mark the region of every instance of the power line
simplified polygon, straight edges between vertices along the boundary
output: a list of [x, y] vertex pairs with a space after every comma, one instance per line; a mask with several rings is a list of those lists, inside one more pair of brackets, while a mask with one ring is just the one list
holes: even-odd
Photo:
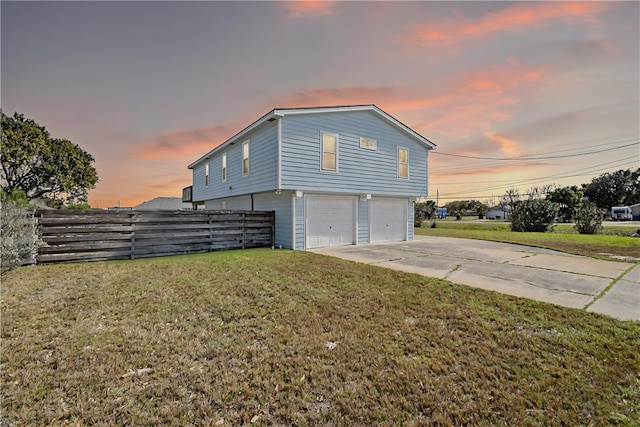
[[[436, 167], [430, 168], [430, 172], [445, 173], [445, 172], [452, 173], [458, 172], [473, 173], [476, 171], [480, 172], [481, 170], [505, 165], [505, 162], [491, 161], [476, 166], [475, 168], [470, 168], [468, 164], [462, 165], [456, 165], [441, 167]], [[516, 160], [508, 163], [509, 166], [528, 165], [530, 166], [536, 164], [530, 162], [527, 160]], [[603, 151], [611, 152], [615, 150], [620, 150], [624, 149], [627, 150], [638, 144], [631, 144], [628, 146], [605, 150]], [[565, 158], [562, 156], [556, 156], [553, 160]]]
[[[541, 183], [563, 178], [577, 177], [604, 171], [609, 170], [613, 167], [614, 163], [618, 167], [631, 166], [638, 163], [632, 160], [626, 159], [619, 159], [617, 160], [585, 168], [578, 169], [564, 173], [529, 179], [516, 181], [507, 181], [502, 185], [478, 188], [450, 193], [441, 194], [440, 199], [452, 199], [459, 198], [461, 194], [470, 194], [475, 192], [496, 190], [507, 189], [511, 187], [525, 184], [529, 185], [537, 183]], [[474, 198], [485, 198], [488, 196], [474, 196]], [[459, 197], [450, 197], [455, 195]]]
[[[566, 173], [570, 173], [582, 171], [585, 172], [581, 175], [591, 172], [595, 171], [596, 172], [602, 169], [603, 166], [610, 166], [605, 169], [608, 169], [614, 165], [618, 167], [630, 165], [629, 163], [629, 159], [623, 158], [625, 159], [619, 159], [608, 162], [582, 168], [569, 172], [564, 172], [557, 174], [551, 175], [544, 177], [545, 179], [552, 178], [564, 178]], [[473, 181], [478, 184], [482, 183], [502, 183], [504, 184], [513, 182], [514, 183], [520, 183], [528, 181], [529, 179], [525, 180], [519, 179], [517, 180], [511, 180], [507, 181], [503, 180], [483, 181]], [[441, 183], [441, 182], [437, 185], [459, 185], [468, 184], [468, 182], [447, 182]], [[531, 178], [534, 179], [541, 179], [542, 177], [538, 178]]]
[[[433, 151], [433, 154], [470, 159], [479, 160], [504, 161], [519, 161], [540, 160], [544, 160], [575, 157], [600, 153], [607, 151], [607, 152], [632, 147], [639, 144], [639, 142], [635, 142], [627, 144], [618, 147], [594, 150], [590, 151], [550, 156], [544, 156], [536, 157], [528, 156], [506, 157], [500, 158], [494, 157], [472, 156]], [[600, 146], [605, 145], [612, 145], [616, 143], [610, 143], [606, 144], [599, 144]], [[556, 152], [570, 151], [569, 149], [565, 150], [560, 150]]]

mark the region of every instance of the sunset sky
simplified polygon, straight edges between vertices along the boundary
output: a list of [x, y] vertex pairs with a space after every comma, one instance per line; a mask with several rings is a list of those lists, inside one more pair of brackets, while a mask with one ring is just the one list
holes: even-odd
[[429, 197], [442, 203], [455, 199], [497, 200], [508, 188], [526, 189], [547, 184], [580, 185], [605, 172], [640, 167], [640, 64], [640, 2], [368, 2], [364, 1], [254, 2], [15, 2], [1, 1], [1, 103], [4, 114], [22, 113], [46, 127], [53, 137], [69, 139], [94, 156], [100, 181], [88, 197], [93, 207], [133, 206], [157, 196], [181, 196], [181, 190], [192, 182], [187, 165], [274, 108], [374, 104], [438, 145], [430, 154]]

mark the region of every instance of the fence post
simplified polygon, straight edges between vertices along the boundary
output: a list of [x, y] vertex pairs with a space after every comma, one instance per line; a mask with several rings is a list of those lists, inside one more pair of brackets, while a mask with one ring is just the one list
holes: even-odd
[[209, 212], [208, 214], [207, 212], [208, 224], [208, 236], [209, 248], [208, 252], [214, 251], [213, 250], [213, 244], [212, 242], [213, 238], [212, 221], [213, 223], [212, 217], [214, 214], [213, 212]]
[[133, 211], [129, 216], [131, 227], [130, 248], [130, 259], [135, 259], [134, 249], [135, 245], [135, 235], [136, 233], [134, 219], [135, 214]]
[[242, 249], [245, 249], [246, 235], [246, 211], [242, 211]]
[[275, 247], [275, 211], [271, 211], [271, 217], [272, 215], [271, 222], [271, 246], [274, 247]]

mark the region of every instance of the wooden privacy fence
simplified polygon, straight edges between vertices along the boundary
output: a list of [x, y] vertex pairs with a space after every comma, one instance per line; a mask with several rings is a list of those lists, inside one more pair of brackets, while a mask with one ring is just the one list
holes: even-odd
[[39, 249], [37, 263], [129, 259], [201, 252], [224, 249], [239, 249], [272, 246], [274, 241], [275, 212], [269, 211], [167, 211], [103, 210], [76, 211], [72, 210], [38, 210], [35, 215], [45, 245]]

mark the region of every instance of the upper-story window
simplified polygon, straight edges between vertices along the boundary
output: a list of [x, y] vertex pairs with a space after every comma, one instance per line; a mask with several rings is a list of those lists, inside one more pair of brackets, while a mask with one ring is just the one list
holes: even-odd
[[409, 178], [408, 150], [404, 148], [398, 148], [398, 159], [397, 157], [398, 165], [398, 178]]
[[325, 133], [323, 131], [322, 136], [322, 154], [321, 169], [328, 171], [337, 171], [338, 157], [338, 135]]
[[222, 159], [222, 182], [226, 182], [227, 178], [227, 153], [223, 153], [222, 156], [221, 161]]
[[363, 148], [373, 150], [377, 150], [377, 144], [376, 140], [371, 139], [367, 138], [362, 138], [361, 136], [360, 141], [360, 148]]
[[208, 187], [209, 183], [209, 163], [208, 161], [205, 165], [205, 186]]
[[242, 150], [242, 172], [243, 176], [245, 176], [249, 174], [249, 141], [247, 141], [243, 143]]

